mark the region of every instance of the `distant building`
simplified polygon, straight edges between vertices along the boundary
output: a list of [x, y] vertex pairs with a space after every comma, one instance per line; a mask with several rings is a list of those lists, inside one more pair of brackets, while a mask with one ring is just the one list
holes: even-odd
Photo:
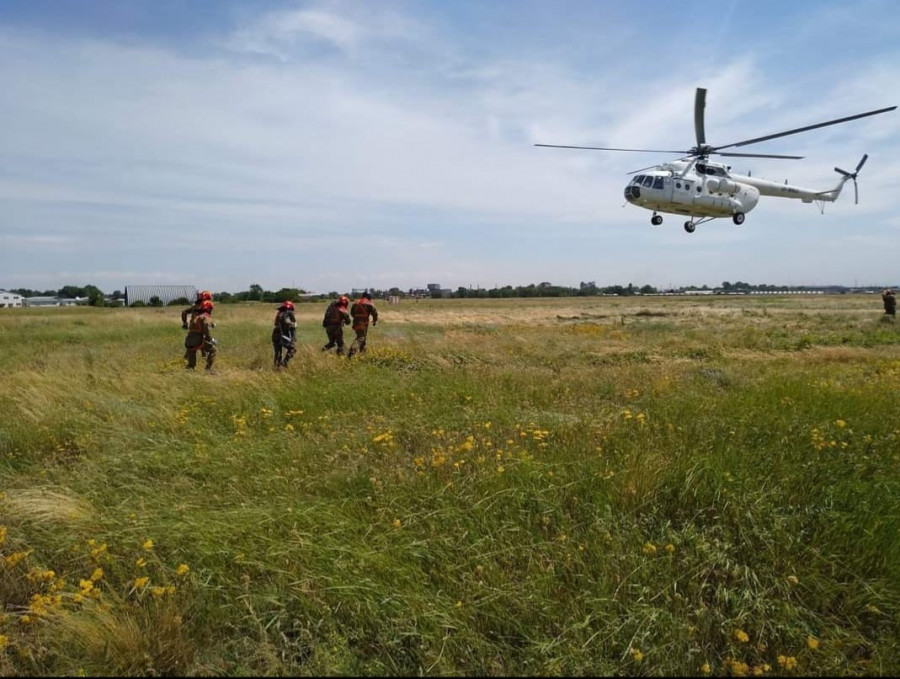
[[194, 286], [160, 285], [136, 285], [125, 287], [125, 305], [130, 306], [137, 302], [149, 305], [152, 298], [157, 296], [164, 306], [175, 300], [183, 298], [191, 302], [195, 301], [198, 289]]
[[0, 308], [6, 308], [21, 307], [24, 305], [22, 296], [21, 295], [3, 290], [0, 290]]
[[87, 297], [81, 298], [64, 298], [56, 296], [32, 296], [24, 299], [24, 306], [29, 307], [46, 307], [75, 306], [81, 304], [85, 304], [89, 301]]

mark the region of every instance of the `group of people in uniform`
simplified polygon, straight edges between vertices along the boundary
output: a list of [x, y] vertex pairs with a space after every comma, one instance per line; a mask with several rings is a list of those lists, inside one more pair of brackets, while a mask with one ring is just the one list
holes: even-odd
[[[365, 353], [369, 325], [376, 326], [378, 319], [378, 312], [373, 303], [370, 293], [365, 292], [351, 305], [348, 297], [343, 295], [330, 303], [326, 309], [322, 323], [328, 342], [322, 347], [322, 351], [328, 351], [336, 347], [336, 355], [344, 355], [345, 346], [343, 332], [344, 325], [350, 325], [356, 336], [347, 353], [348, 358]], [[202, 291], [197, 294], [196, 302], [181, 312], [182, 328], [188, 331], [184, 344], [185, 350], [186, 369], [192, 370], [196, 368], [198, 350], [206, 359], [206, 370], [211, 372], [217, 353], [216, 341], [211, 332], [215, 325], [211, 318], [214, 307], [211, 291]], [[275, 368], [285, 368], [296, 353], [296, 328], [295, 305], [288, 299], [277, 308], [271, 338], [273, 349], [273, 362]]]

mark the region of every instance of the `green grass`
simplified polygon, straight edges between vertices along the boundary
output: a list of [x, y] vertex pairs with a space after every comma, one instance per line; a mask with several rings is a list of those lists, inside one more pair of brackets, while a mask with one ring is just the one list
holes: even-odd
[[298, 305], [300, 350], [288, 371], [272, 372], [269, 329], [275, 309], [265, 305], [218, 306], [215, 313], [220, 350], [215, 376], [184, 372], [177, 311], [116, 309], [5, 310], [0, 316], [0, 611], [0, 674], [386, 675], [629, 674], [893, 675], [900, 673], [900, 334], [868, 296], [786, 297], [767, 298], [426, 301], [383, 307], [366, 356], [352, 362], [321, 353], [320, 307]]

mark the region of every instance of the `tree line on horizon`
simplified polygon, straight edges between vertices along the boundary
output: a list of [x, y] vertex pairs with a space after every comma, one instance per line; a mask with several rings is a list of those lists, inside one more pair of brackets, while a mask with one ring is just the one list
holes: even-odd
[[[667, 289], [659, 289], [651, 285], [636, 286], [632, 284], [622, 285], [598, 286], [595, 281], [581, 282], [578, 287], [554, 285], [547, 281], [536, 284], [495, 286], [491, 288], [474, 288], [461, 286], [454, 290], [403, 290], [397, 287], [382, 290], [374, 288], [367, 289], [373, 298], [400, 297], [465, 298], [473, 299], [488, 298], [579, 297], [603, 295], [610, 296], [652, 295], [667, 292], [681, 293], [693, 291], [704, 291], [729, 293], [768, 292], [785, 292], [795, 290], [808, 290], [829, 287], [839, 290], [849, 290], [843, 286], [796, 286], [765, 284], [756, 285], [740, 281], [731, 282], [727, 281], [716, 287], [690, 285]], [[285, 287], [275, 291], [265, 290], [260, 284], [251, 284], [247, 290], [233, 293], [225, 291], [213, 293], [214, 301], [225, 304], [253, 301], [268, 303], [279, 303], [286, 300], [301, 301], [319, 301], [323, 299], [336, 298], [341, 294], [337, 290], [310, 296], [303, 288]], [[46, 296], [56, 296], [62, 298], [86, 298], [89, 306], [104, 306], [117, 304], [116, 300], [124, 300], [124, 292], [117, 290], [107, 296], [99, 287], [92, 285], [81, 286], [67, 285], [55, 290], [37, 290], [18, 288], [8, 290], [23, 297]], [[137, 302], [131, 306], [165, 306], [159, 297], [151, 297], [149, 303]], [[168, 302], [169, 306], [189, 305], [194, 301], [182, 297]]]

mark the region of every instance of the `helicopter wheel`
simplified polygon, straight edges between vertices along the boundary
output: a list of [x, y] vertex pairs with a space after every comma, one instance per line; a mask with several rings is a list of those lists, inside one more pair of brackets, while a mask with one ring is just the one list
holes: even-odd
[[684, 228], [687, 233], [692, 233], [694, 232], [696, 228], [695, 224], [691, 221], [688, 221], [684, 223]]
[[732, 217], [734, 224], [739, 226], [744, 223], [745, 219], [745, 214], [741, 212], [737, 212]]
[[662, 217], [658, 215], [654, 215], [651, 219], [651, 223], [653, 226], [657, 226], [661, 225], [663, 221]]

